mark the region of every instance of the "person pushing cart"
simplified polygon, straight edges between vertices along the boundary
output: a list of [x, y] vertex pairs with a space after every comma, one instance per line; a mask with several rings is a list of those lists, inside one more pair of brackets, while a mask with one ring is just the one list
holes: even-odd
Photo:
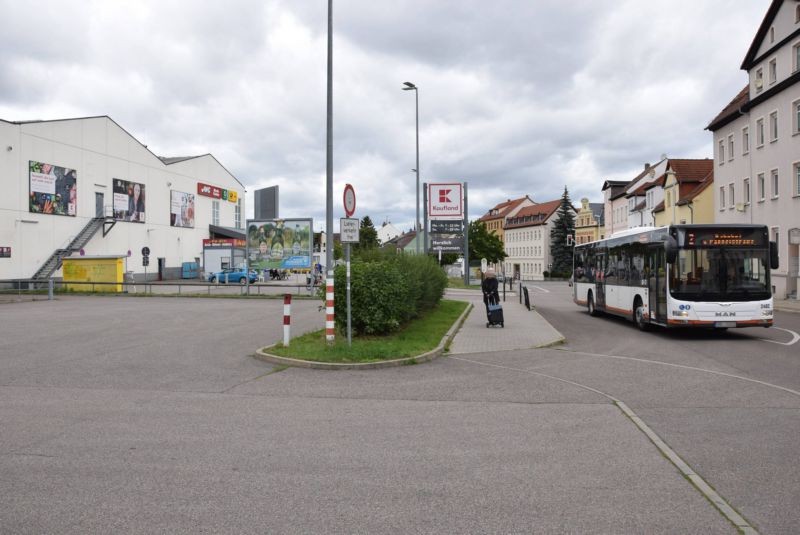
[[500, 304], [498, 288], [498, 281], [494, 270], [490, 268], [485, 273], [481, 286], [483, 294], [483, 300], [486, 308], [487, 318], [487, 327], [499, 325], [502, 328], [504, 328], [504, 322], [502, 306]]

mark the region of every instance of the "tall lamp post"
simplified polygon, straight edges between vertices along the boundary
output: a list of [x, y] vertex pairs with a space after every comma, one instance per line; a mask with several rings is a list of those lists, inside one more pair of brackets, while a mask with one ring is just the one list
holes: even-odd
[[419, 202], [419, 125], [418, 88], [412, 82], [404, 82], [403, 90], [413, 90], [415, 94], [416, 124], [416, 166], [414, 170], [416, 174], [416, 185], [415, 189], [416, 193], [416, 217], [415, 222], [416, 244], [416, 253], [420, 254], [420, 247]]

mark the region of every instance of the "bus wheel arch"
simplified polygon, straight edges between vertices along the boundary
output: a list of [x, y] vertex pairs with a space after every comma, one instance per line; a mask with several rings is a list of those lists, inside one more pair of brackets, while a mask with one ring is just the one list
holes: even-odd
[[589, 315], [595, 317], [599, 315], [598, 311], [596, 309], [593, 293], [590, 289], [587, 295], [587, 308]]

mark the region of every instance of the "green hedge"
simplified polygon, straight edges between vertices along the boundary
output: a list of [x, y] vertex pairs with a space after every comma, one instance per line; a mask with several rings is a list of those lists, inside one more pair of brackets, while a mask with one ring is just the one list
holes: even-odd
[[[442, 298], [447, 282], [447, 277], [435, 261], [430, 256], [394, 255], [374, 255], [351, 262], [351, 325], [355, 335], [378, 335], [393, 332], [425, 310], [435, 307]], [[346, 272], [344, 266], [337, 266], [335, 273], [336, 324], [341, 329], [346, 328], [347, 319], [346, 308]]]

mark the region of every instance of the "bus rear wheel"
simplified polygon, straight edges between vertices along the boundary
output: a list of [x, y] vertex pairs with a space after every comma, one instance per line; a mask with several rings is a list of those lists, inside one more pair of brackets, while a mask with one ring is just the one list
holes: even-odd
[[641, 300], [637, 298], [634, 303], [634, 321], [638, 329], [642, 331], [645, 331], [649, 330], [649, 323], [645, 320], [644, 315], [644, 307]]
[[595, 303], [594, 301], [593, 294], [589, 291], [587, 302], [587, 308], [589, 315], [594, 317], [598, 316], [598, 313], [595, 307]]

